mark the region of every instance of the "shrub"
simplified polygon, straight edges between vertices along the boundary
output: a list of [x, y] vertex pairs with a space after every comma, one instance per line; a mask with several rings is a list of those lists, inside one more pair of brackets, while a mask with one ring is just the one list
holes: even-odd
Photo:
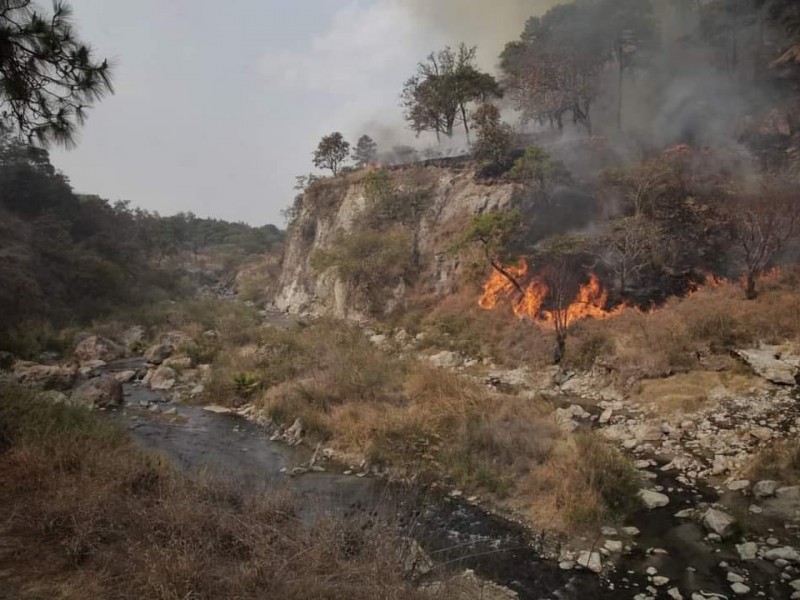
[[328, 250], [316, 250], [310, 259], [313, 270], [321, 273], [330, 268], [335, 268], [338, 275], [347, 285], [362, 295], [371, 310], [375, 311], [385, 304], [387, 292], [411, 274], [413, 253], [410, 234], [403, 229], [393, 229], [386, 233], [376, 232], [357, 233], [350, 235], [340, 234]]

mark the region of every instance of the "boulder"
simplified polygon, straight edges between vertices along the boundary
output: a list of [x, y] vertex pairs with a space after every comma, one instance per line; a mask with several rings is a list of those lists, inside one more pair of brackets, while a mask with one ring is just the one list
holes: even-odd
[[638, 442], [657, 441], [661, 439], [663, 433], [662, 428], [660, 423], [650, 422], [646, 422], [635, 428], [634, 435]]
[[52, 389], [66, 391], [71, 389], [76, 378], [77, 374], [77, 368], [58, 365], [43, 365], [35, 363], [22, 361], [17, 361], [13, 367], [13, 373], [16, 380], [20, 383], [37, 387], [47, 390]]
[[785, 547], [771, 548], [764, 553], [764, 559], [771, 561], [782, 560], [796, 564], [800, 562], [800, 552], [795, 548], [788, 546], [783, 546]]
[[753, 485], [752, 491], [755, 498], [767, 498], [775, 495], [777, 488], [777, 482], [772, 480], [762, 480]]
[[758, 545], [754, 542], [747, 542], [736, 545], [736, 549], [738, 553], [741, 560], [753, 560], [757, 557]]
[[231, 414], [233, 413], [232, 409], [216, 405], [208, 405], [202, 408], [204, 409], [202, 410], [216, 414]]
[[182, 371], [183, 370], [190, 369], [192, 366], [192, 359], [187, 356], [172, 356], [162, 362], [162, 365], [168, 367]]
[[727, 486], [728, 490], [733, 491], [741, 491], [746, 489], [750, 487], [750, 481], [746, 480], [735, 480], [730, 482]]
[[172, 355], [174, 349], [171, 345], [162, 343], [151, 346], [144, 352], [144, 358], [149, 362], [155, 364], [160, 364]]
[[118, 381], [114, 375], [104, 375], [104, 376], [92, 378], [78, 386], [71, 394], [70, 401], [73, 405], [83, 406], [87, 408], [103, 408], [121, 405], [123, 400], [123, 395], [122, 384]]
[[460, 366], [463, 361], [459, 354], [451, 351], [443, 351], [439, 353], [431, 356], [430, 355], [429, 360], [433, 366], [443, 368], [454, 368]]
[[755, 349], [737, 350], [736, 354], [750, 366], [756, 374], [773, 383], [787, 385], [793, 385], [797, 384], [798, 367], [800, 367], [800, 357], [788, 352], [777, 346], [762, 346], [761, 348]]
[[148, 382], [151, 389], [156, 390], [169, 390], [175, 385], [177, 377], [175, 370], [168, 366], [160, 365], [153, 373]]
[[132, 370], [128, 370], [115, 373], [114, 376], [119, 382], [123, 384], [132, 381], [136, 376], [136, 371]]
[[171, 331], [162, 335], [160, 340], [161, 344], [168, 345], [172, 347], [175, 350], [179, 349], [181, 346], [189, 344], [193, 342], [193, 338], [190, 336], [180, 331]]
[[669, 497], [664, 494], [648, 489], [641, 489], [638, 494], [644, 505], [649, 509], [660, 508], [669, 505]]
[[735, 519], [730, 515], [718, 509], [710, 508], [706, 512], [703, 517], [703, 524], [708, 531], [715, 533], [721, 537], [725, 537], [731, 533], [735, 524]]
[[595, 573], [600, 573], [602, 570], [602, 560], [599, 552], [581, 551], [579, 554], [577, 561], [577, 565], [585, 568]]
[[107, 362], [114, 360], [122, 356], [122, 349], [114, 342], [106, 338], [96, 335], [90, 335], [77, 343], [74, 350], [74, 354], [79, 362], [84, 363], [90, 361], [99, 360]]

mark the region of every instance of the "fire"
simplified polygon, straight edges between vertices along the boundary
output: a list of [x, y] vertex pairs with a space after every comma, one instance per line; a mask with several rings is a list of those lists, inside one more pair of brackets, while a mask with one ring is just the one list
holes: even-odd
[[[553, 326], [559, 321], [568, 325], [585, 318], [606, 319], [618, 315], [626, 308], [622, 305], [610, 310], [606, 308], [608, 301], [608, 293], [603, 287], [596, 274], [591, 273], [588, 282], [580, 287], [576, 297], [568, 306], [561, 310], [557, 309], [550, 310], [545, 307], [550, 294], [550, 289], [540, 276], [536, 276], [527, 285], [522, 293], [508, 278], [495, 269], [483, 287], [483, 294], [479, 300], [479, 305], [486, 310], [494, 309], [502, 298], [515, 296], [512, 307], [516, 316], [521, 319], [528, 318], [540, 324]], [[523, 259], [515, 266], [503, 268], [515, 281], [522, 282], [528, 277], [529, 266]]]
[[[494, 309], [501, 298], [511, 295], [517, 290], [509, 279], [497, 270], [493, 270], [491, 276], [483, 286], [484, 292], [479, 301], [479, 305], [483, 308], [489, 310]], [[517, 266], [513, 266], [505, 267], [504, 270], [513, 278], [517, 281], [521, 281], [527, 276], [528, 266], [524, 260], [520, 260]]]

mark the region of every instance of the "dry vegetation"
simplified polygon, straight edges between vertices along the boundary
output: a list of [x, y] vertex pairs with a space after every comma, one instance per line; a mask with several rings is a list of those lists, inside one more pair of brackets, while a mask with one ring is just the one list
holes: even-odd
[[[306, 433], [354, 459], [367, 458], [371, 465], [388, 469], [396, 476], [412, 479], [421, 484], [442, 483], [490, 498], [520, 512], [531, 513], [543, 529], [568, 530], [587, 528], [618, 517], [635, 505], [634, 469], [614, 450], [588, 433], [576, 444], [557, 427], [552, 416], [553, 407], [544, 401], [490, 392], [477, 381], [411, 360], [387, 354], [373, 346], [357, 328], [325, 320], [285, 330], [263, 326], [250, 336], [258, 339], [246, 345], [224, 345], [214, 365], [210, 389], [216, 403], [226, 398], [235, 404], [247, 398], [265, 411], [276, 422], [287, 426], [300, 417]], [[566, 493], [561, 482], [551, 478], [534, 486], [533, 481], [545, 472], [558, 473], [568, 461], [585, 466]], [[581, 513], [574, 508], [586, 497], [597, 499]], [[611, 478], [600, 476], [600, 472], [618, 473]]]
[[756, 481], [768, 479], [778, 481], [790, 485], [796, 485], [800, 480], [800, 442], [794, 439], [788, 439], [774, 442], [755, 456], [747, 471], [747, 476]]
[[[576, 323], [570, 328], [565, 365], [572, 368], [588, 369], [599, 359], [627, 382], [660, 377], [697, 369], [735, 369], [735, 361], [729, 359], [730, 350], [760, 343], [775, 344], [800, 341], [800, 298], [797, 273], [785, 268], [779, 277], [761, 283], [761, 292], [755, 300], [746, 300], [741, 287], [736, 282], [705, 286], [687, 298], [672, 298], [666, 304], [646, 313], [627, 309], [620, 316], [606, 320], [587, 320]], [[537, 368], [550, 363], [556, 334], [549, 329], [515, 317], [507, 305], [492, 311], [484, 311], [477, 306], [478, 291], [474, 287], [450, 296], [434, 307], [419, 300], [420, 309], [405, 316], [395, 324], [408, 328], [412, 333], [425, 332], [425, 344], [457, 350], [474, 357], [490, 357], [499, 363], [511, 366], [525, 364]]]
[[375, 525], [365, 529], [357, 520], [317, 522], [312, 528], [296, 516], [292, 497], [287, 494], [252, 498], [210, 481], [189, 481], [175, 474], [160, 458], [140, 452], [119, 428], [105, 419], [79, 409], [45, 403], [18, 387], [0, 387], [0, 502], [4, 508], [0, 524], [0, 596], [14, 598], [148, 598], [168, 600], [234, 598], [404, 599], [424, 596], [405, 579], [397, 549], [403, 546], [390, 529]]

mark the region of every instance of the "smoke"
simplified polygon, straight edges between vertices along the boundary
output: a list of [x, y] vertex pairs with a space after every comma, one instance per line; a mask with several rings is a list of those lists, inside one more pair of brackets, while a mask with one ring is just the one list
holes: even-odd
[[483, 0], [413, 0], [403, 3], [423, 27], [434, 29], [440, 33], [447, 44], [456, 45], [462, 42], [478, 46], [478, 57], [481, 68], [488, 70], [494, 70], [499, 55], [506, 43], [519, 37], [527, 20], [531, 17], [541, 15], [554, 6], [564, 2], [557, 0], [494, 0], [490, 2]]

